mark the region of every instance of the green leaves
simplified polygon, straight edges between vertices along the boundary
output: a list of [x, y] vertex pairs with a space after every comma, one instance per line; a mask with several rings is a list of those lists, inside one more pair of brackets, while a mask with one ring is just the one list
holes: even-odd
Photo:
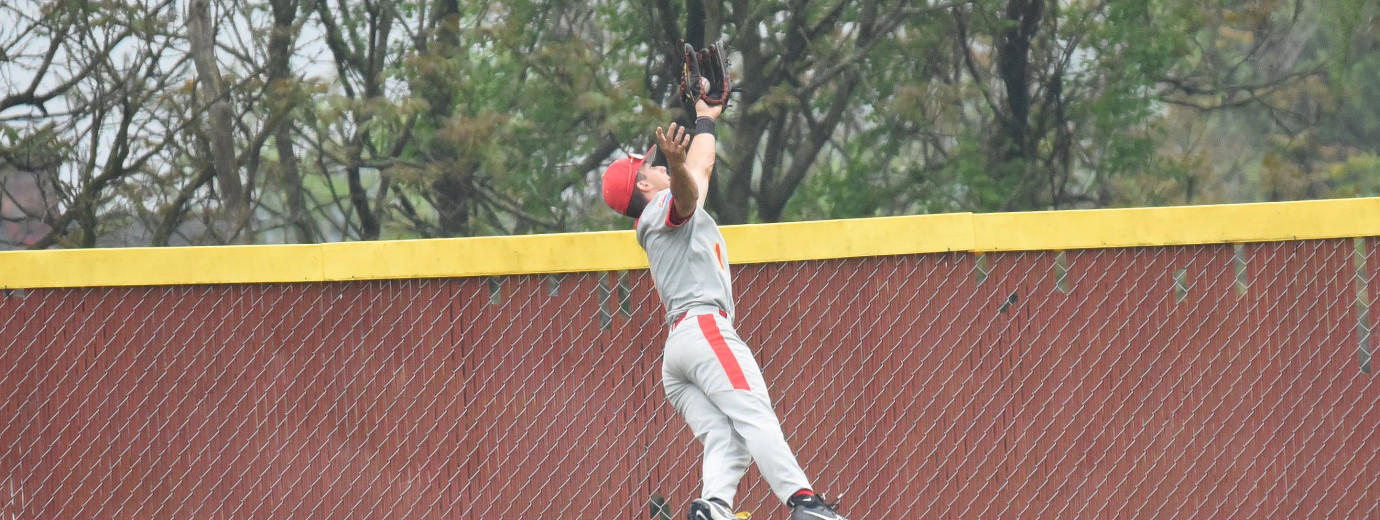
[[[593, 230], [627, 226], [601, 203], [597, 179], [609, 161], [650, 145], [652, 129], [678, 117], [676, 64], [667, 54], [686, 30], [685, 5], [607, 1], [375, 1], [214, 0], [215, 60], [230, 91], [234, 160], [252, 216], [215, 221], [227, 195], [205, 177], [211, 154], [203, 124], [209, 102], [186, 58], [187, 35], [173, 7], [72, 2], [0, 6], [27, 27], [0, 36], [0, 75], [20, 79], [47, 70], [31, 97], [23, 80], [1, 97], [0, 160], [51, 170], [60, 227], [47, 243], [81, 245], [123, 228], [140, 227], [189, 242], [337, 240]], [[1372, 26], [1379, 6], [1363, 0], [1281, 2], [1250, 0], [1207, 5], [1179, 0], [983, 0], [941, 4], [888, 0], [807, 2], [798, 6], [751, 0], [706, 4], [706, 37], [727, 39], [741, 91], [720, 126], [720, 158], [708, 207], [722, 223], [962, 211], [990, 211], [1213, 202], [1374, 194], [1380, 125], [1372, 100], [1380, 97], [1380, 46]]]

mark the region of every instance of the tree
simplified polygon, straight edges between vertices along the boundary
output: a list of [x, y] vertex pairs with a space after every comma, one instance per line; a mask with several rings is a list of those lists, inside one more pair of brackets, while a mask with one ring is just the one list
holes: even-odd
[[1158, 151], [1167, 174], [1127, 180], [1137, 190], [1128, 190], [1122, 204], [1198, 203], [1304, 199], [1380, 193], [1375, 174], [1373, 140], [1367, 140], [1365, 130], [1374, 112], [1361, 106], [1365, 90], [1374, 91], [1376, 7], [1372, 2], [1268, 2], [1242, 1], [1215, 8], [1185, 12], [1194, 52], [1187, 53], [1181, 63], [1161, 84], [1160, 97], [1170, 107], [1160, 124], [1165, 138]]
[[56, 245], [90, 247], [124, 224], [132, 209], [122, 194], [167, 146], [155, 138], [161, 123], [142, 109], [162, 92], [172, 87], [182, 62], [169, 57], [171, 44], [164, 37], [171, 1], [139, 5], [70, 3], [49, 4], [40, 9], [0, 6], [0, 15], [24, 28], [0, 44], [5, 60], [6, 78], [21, 79], [25, 86], [9, 90], [0, 102], [8, 142], [0, 152], [7, 163], [48, 176], [43, 185], [50, 186], [47, 221], [50, 233], [26, 246], [40, 248]]
[[0, 188], [36, 192], [41, 202], [4, 210], [6, 220], [43, 220], [44, 237], [10, 238], [11, 246], [56, 247], [332, 241], [573, 231], [627, 226], [602, 206], [597, 179], [608, 161], [649, 146], [652, 128], [677, 118], [678, 51], [681, 39], [728, 42], [741, 89], [720, 126], [720, 156], [707, 207], [723, 223], [962, 211], [992, 211], [1285, 199], [1377, 193], [1376, 119], [1366, 103], [1376, 95], [1376, 5], [1365, 0], [1240, 0], [1207, 6], [1175, 0], [973, 0], [947, 3], [886, 0], [771, 3], [757, 0], [679, 2], [408, 0], [201, 0], [130, 5], [78, 3], [0, 5], [0, 16], [21, 30], [1, 33], [0, 171], [42, 178]]

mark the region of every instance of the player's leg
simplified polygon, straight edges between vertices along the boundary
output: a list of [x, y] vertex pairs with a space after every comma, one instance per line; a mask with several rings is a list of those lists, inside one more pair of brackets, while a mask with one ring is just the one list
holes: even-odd
[[[786, 439], [778, 417], [773, 408], [761, 377], [747, 376], [751, 386], [758, 387], [750, 391], [734, 390], [718, 391], [708, 397], [714, 404], [731, 422], [732, 428], [744, 441], [748, 452], [771, 487], [774, 494], [784, 503], [794, 494], [802, 490], [811, 489], [811, 485]], [[751, 370], [744, 366], [745, 373]]]
[[[792, 508], [792, 520], [848, 520], [813, 494], [811, 485], [784, 436], [780, 421], [774, 409], [760, 368], [747, 345], [724, 319], [713, 323], [701, 322], [702, 326], [719, 359], [718, 368], [704, 363], [695, 377], [705, 380], [713, 404], [731, 420], [734, 429], [745, 441], [748, 450], [777, 497]], [[810, 493], [796, 495], [803, 490]]]
[[759, 367], [747, 346], [738, 336], [726, 319], [712, 315], [696, 316], [696, 324], [703, 347], [691, 352], [693, 369], [688, 377], [702, 389], [717, 410], [726, 417], [732, 429], [742, 438], [747, 450], [776, 495], [784, 502], [801, 489], [810, 489], [810, 484], [786, 441], [778, 418], [771, 404], [769, 395]]
[[711, 511], [707, 518], [716, 518], [726, 511], [731, 515], [731, 508], [739, 483], [751, 460], [743, 440], [735, 431], [730, 420], [688, 376], [698, 362], [696, 352], [703, 349], [695, 334], [678, 334], [674, 333], [668, 341], [663, 361], [663, 387], [670, 403], [686, 422], [695, 437], [703, 444], [704, 454], [702, 461], [702, 498], [723, 501], [722, 509], [709, 502], [691, 504]]
[[[792, 520], [847, 520], [816, 495], [783, 435], [782, 429], [763, 384], [762, 391], [750, 391], [732, 390], [717, 392], [709, 396], [715, 405], [729, 417], [735, 430], [746, 440], [747, 448], [776, 496], [792, 508]], [[749, 383], [756, 387], [762, 379], [748, 376]]]
[[702, 461], [702, 497], [707, 498], [718, 498], [731, 505], [734, 501], [738, 485], [752, 459], [743, 440], [734, 429], [732, 423], [698, 387], [686, 382], [673, 382], [668, 379], [664, 385], [668, 399], [690, 428], [695, 437], [703, 444], [704, 454]]

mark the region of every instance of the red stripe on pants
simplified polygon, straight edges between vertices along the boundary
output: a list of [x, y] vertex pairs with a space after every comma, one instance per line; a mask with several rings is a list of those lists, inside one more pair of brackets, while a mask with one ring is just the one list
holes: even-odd
[[702, 314], [697, 317], [698, 323], [705, 337], [725, 371], [734, 390], [751, 390], [742, 370], [733, 353], [723, 337], [712, 314]]

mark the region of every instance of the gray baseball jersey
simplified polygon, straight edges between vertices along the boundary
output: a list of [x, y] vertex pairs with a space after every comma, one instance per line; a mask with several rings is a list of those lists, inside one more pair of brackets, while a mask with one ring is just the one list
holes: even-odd
[[672, 214], [671, 190], [667, 189], [657, 193], [647, 205], [635, 226], [638, 242], [647, 252], [652, 276], [658, 293], [667, 312], [667, 324], [671, 323], [693, 307], [707, 306], [717, 307], [733, 317], [734, 307], [726, 245], [715, 221], [703, 208], [697, 208], [694, 214], [679, 226], [671, 224]]

